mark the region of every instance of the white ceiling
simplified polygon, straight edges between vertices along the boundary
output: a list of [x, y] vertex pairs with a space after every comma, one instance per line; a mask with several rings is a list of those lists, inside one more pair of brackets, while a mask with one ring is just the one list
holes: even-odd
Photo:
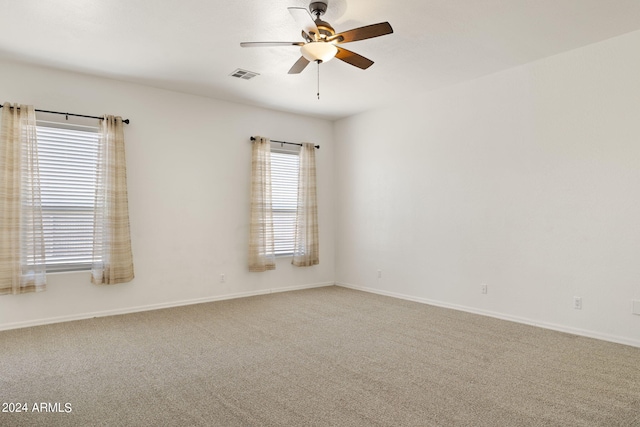
[[[335, 59], [320, 66], [321, 100], [316, 99], [317, 67], [312, 63], [300, 75], [288, 75], [287, 71], [300, 56], [298, 47], [262, 48], [240, 48], [241, 41], [301, 41], [300, 30], [286, 8], [291, 6], [308, 7], [307, 0], [0, 0], [0, 58], [109, 77], [189, 93], [332, 119], [348, 116], [417, 92], [421, 93], [478, 77], [640, 29], [640, 0], [329, 0], [329, 9], [324, 17], [338, 32], [388, 20], [395, 34], [342, 45], [375, 61], [372, 67], [364, 71]], [[237, 67], [261, 74], [252, 80], [242, 80], [228, 76]]]

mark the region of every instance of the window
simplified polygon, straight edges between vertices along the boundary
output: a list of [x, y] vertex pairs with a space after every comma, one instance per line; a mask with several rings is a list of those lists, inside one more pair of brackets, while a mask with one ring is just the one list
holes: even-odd
[[299, 156], [297, 151], [288, 151], [271, 148], [272, 210], [274, 230], [274, 248], [276, 256], [281, 256], [292, 255], [294, 250], [294, 245], [298, 190]]
[[62, 271], [87, 270], [91, 267], [94, 221], [94, 205], [99, 135], [97, 127], [70, 125], [41, 121], [37, 121], [38, 156], [40, 176], [46, 263], [47, 272]]

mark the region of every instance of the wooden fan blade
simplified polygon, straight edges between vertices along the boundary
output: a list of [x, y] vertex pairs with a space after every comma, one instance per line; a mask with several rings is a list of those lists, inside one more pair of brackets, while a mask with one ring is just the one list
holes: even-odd
[[349, 30], [335, 35], [327, 39], [329, 41], [334, 41], [337, 43], [345, 43], [367, 39], [385, 35], [393, 33], [393, 29], [387, 21], [382, 23], [374, 24]]
[[319, 31], [310, 13], [306, 8], [294, 7], [289, 7], [288, 9], [290, 13], [300, 27], [308, 34], [315, 38], [315, 35], [319, 35]]
[[362, 69], [366, 69], [370, 67], [374, 62], [365, 57], [353, 52], [343, 48], [337, 47], [338, 51], [335, 57], [345, 62]]
[[240, 43], [241, 47], [263, 47], [284, 46], [302, 46], [306, 43], [302, 42], [242, 42]]
[[303, 71], [309, 63], [307, 59], [302, 56], [301, 56], [298, 61], [294, 64], [288, 72], [288, 74], [297, 74]]

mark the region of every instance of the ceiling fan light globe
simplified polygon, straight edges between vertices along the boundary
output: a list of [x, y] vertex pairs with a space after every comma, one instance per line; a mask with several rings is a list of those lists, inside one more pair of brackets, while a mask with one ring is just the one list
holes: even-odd
[[325, 42], [310, 42], [301, 47], [301, 53], [304, 58], [311, 62], [326, 62], [333, 58], [337, 54], [338, 50], [336, 46], [331, 43]]

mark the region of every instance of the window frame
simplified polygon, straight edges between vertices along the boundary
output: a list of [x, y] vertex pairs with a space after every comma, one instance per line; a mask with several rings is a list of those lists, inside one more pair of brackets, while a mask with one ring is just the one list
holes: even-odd
[[[294, 255], [295, 239], [295, 224], [297, 212], [298, 182], [299, 176], [300, 146], [294, 145], [286, 145], [272, 142], [270, 149], [271, 153], [272, 209], [272, 214], [274, 222], [274, 255], [277, 257], [290, 257]], [[289, 173], [274, 179], [274, 154], [279, 155], [283, 155], [294, 156], [296, 159], [294, 168], [289, 169]], [[281, 199], [282, 203], [291, 206], [287, 209], [282, 209], [276, 206], [278, 201], [277, 196], [281, 192], [278, 190], [285, 190], [287, 195]], [[290, 223], [288, 228], [284, 228], [276, 223], [276, 219], [277, 215], [281, 215]], [[288, 189], [278, 188], [278, 181], [286, 182]], [[295, 177], [290, 174], [295, 168]], [[289, 190], [295, 188], [295, 195]], [[284, 246], [284, 244], [288, 245], [283, 249], [277, 248]], [[274, 192], [274, 182], [276, 187]]]

